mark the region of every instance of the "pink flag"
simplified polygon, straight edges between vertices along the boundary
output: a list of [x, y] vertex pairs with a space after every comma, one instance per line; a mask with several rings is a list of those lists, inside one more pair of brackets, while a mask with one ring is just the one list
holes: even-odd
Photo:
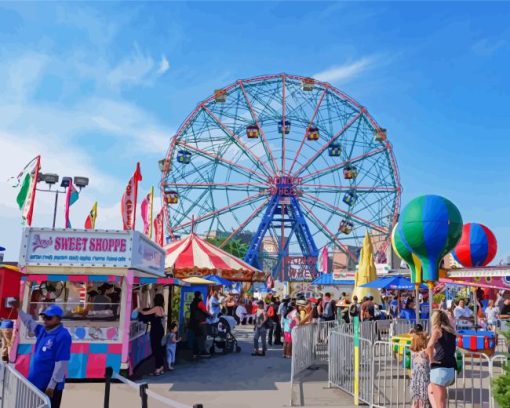
[[158, 245], [163, 246], [164, 242], [164, 210], [162, 207], [161, 209], [157, 215], [154, 220], [154, 240]]
[[327, 246], [324, 246], [320, 251], [320, 253], [318, 259], [318, 271], [321, 273], [327, 273], [328, 271], [328, 251]]
[[137, 166], [135, 172], [127, 184], [126, 189], [122, 197], [121, 204], [121, 210], [123, 222], [123, 230], [135, 230], [137, 196], [138, 182], [142, 180], [142, 176], [140, 168], [140, 163], [137, 163]]
[[69, 215], [70, 211], [70, 206], [75, 203], [78, 199], [79, 198], [79, 194], [74, 185], [72, 181], [70, 181], [70, 183], [68, 187], [67, 188], [66, 194], [65, 215], [65, 228], [72, 228]]
[[141, 215], [144, 226], [143, 230], [144, 234], [150, 238], [152, 238], [152, 225], [153, 209], [153, 205], [154, 187], [152, 187], [150, 192], [144, 198], [141, 203]]

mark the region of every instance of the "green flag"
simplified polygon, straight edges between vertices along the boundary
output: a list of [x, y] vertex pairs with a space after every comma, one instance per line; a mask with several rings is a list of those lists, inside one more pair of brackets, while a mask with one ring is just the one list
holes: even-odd
[[17, 203], [22, 213], [23, 224], [31, 225], [36, 189], [37, 179], [40, 167], [40, 156], [37, 156], [25, 166], [22, 172], [17, 176], [17, 183], [16, 187], [20, 188], [16, 198]]

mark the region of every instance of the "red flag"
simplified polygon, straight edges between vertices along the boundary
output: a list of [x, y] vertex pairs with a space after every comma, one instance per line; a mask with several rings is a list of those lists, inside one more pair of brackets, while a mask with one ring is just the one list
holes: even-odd
[[158, 245], [163, 246], [164, 240], [164, 210], [162, 207], [161, 209], [157, 215], [154, 220], [154, 240]]
[[126, 189], [122, 197], [121, 204], [121, 210], [123, 222], [123, 230], [135, 230], [136, 215], [137, 195], [138, 186], [138, 182], [142, 180], [142, 176], [140, 168], [140, 163], [137, 163], [136, 169], [132, 177], [127, 184]]
[[152, 238], [153, 209], [154, 187], [152, 187], [150, 191], [141, 202], [141, 215], [143, 223], [143, 230], [144, 234], [150, 238]]

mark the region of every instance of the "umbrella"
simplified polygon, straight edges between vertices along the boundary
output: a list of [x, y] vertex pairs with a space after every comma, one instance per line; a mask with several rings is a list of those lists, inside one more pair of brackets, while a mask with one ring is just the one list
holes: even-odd
[[206, 279], [216, 283], [219, 286], [231, 286], [232, 284], [232, 282], [228, 280], [223, 278], [216, 275], [212, 275], [212, 274], [204, 277], [204, 279]]
[[198, 277], [191, 277], [189, 278], [183, 279], [183, 281], [191, 284], [200, 285], [215, 285], [215, 282], [205, 279]]
[[[366, 288], [382, 289], [401, 290], [415, 290], [415, 284], [411, 282], [409, 278], [399, 275], [394, 276], [386, 276], [362, 285], [359, 287]], [[428, 288], [421, 283], [420, 288], [424, 289]]]
[[322, 274], [311, 282], [312, 285], [321, 285], [325, 286], [327, 285], [331, 286], [338, 285], [352, 285], [354, 284], [354, 280], [337, 280], [333, 278], [333, 275], [328, 273], [329, 274]]
[[382, 302], [379, 291], [371, 290], [374, 288], [366, 288], [364, 285], [377, 279], [376, 268], [373, 253], [373, 247], [370, 235], [367, 230], [364, 239], [360, 254], [358, 269], [355, 275], [355, 285], [352, 296], [356, 296], [360, 299], [366, 296], [373, 296], [376, 303], [380, 304]]

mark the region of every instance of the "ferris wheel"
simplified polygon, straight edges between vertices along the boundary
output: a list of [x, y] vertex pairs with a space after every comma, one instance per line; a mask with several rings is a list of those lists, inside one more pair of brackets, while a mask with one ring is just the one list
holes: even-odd
[[265, 243], [272, 242], [278, 259], [294, 254], [300, 254], [306, 257], [317, 257], [320, 248], [326, 246], [354, 259], [367, 230], [379, 245], [387, 243], [399, 210], [401, 189], [396, 161], [385, 129], [381, 128], [364, 107], [349, 96], [327, 83], [296, 75], [278, 74], [240, 80], [216, 91], [198, 105], [182, 124], [173, 138], [162, 166], [161, 188], [166, 205], [167, 229], [171, 239], [190, 232], [193, 224], [197, 233], [208, 235], [220, 232], [229, 240], [242, 236], [250, 242], [245, 261], [261, 268], [261, 255], [265, 250]]

